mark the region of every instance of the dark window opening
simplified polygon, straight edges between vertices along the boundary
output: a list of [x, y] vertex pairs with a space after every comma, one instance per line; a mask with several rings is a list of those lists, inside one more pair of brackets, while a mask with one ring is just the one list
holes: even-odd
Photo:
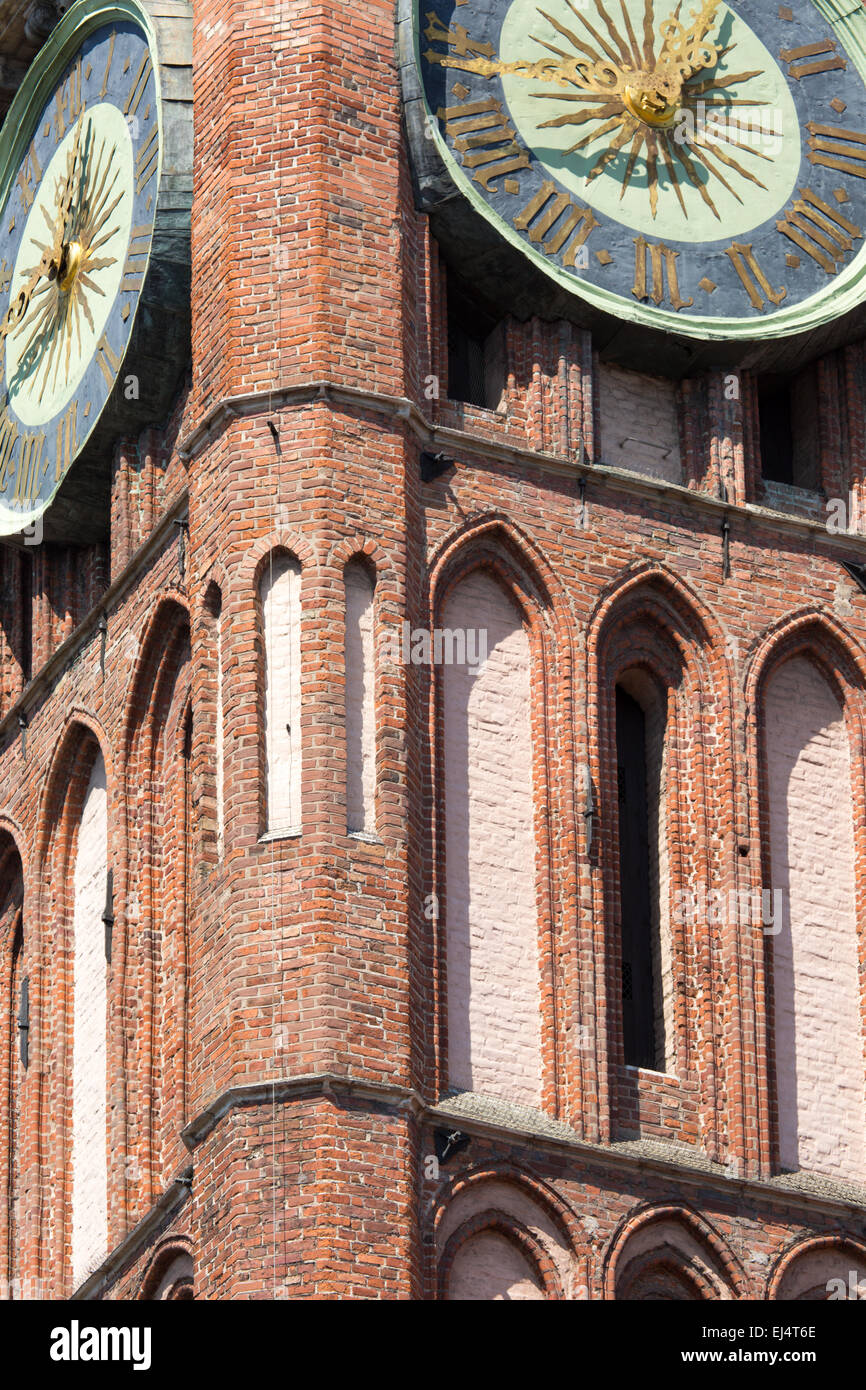
[[624, 689], [616, 688], [616, 730], [619, 818], [622, 984], [622, 1008], [625, 1064], [654, 1070], [657, 1064], [657, 1043], [655, 1015], [656, 986], [653, 944], [652, 872], [648, 795], [646, 715], [640, 705]]
[[448, 313], [448, 396], [452, 400], [495, 410], [500, 404], [505, 387], [504, 338], [504, 325], [493, 316], [478, 299], [449, 276], [447, 297]]
[[762, 475], [765, 480], [814, 491], [819, 488], [819, 445], [818, 422], [819, 403], [816, 373], [813, 369], [808, 369], [794, 377], [768, 376], [758, 382], [759, 425]]

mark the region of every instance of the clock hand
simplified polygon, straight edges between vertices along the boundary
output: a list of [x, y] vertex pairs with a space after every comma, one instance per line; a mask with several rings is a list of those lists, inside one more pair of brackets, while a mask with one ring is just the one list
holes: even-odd
[[489, 58], [438, 54], [429, 49], [425, 55], [427, 61], [487, 77], [512, 74], [574, 88], [593, 96], [620, 97], [633, 117], [653, 127], [665, 127], [675, 124], [685, 82], [697, 73], [717, 64], [722, 45], [704, 42], [716, 21], [722, 0], [703, 0], [701, 11], [692, 11], [692, 23], [687, 27], [678, 20], [679, 8], [659, 28], [664, 45], [653, 69], [634, 70], [622, 67], [610, 60], [595, 61], [578, 57], [505, 62]]
[[77, 270], [81, 257], [81, 249], [76, 242], [67, 245], [67, 220], [72, 209], [73, 186], [77, 177], [84, 112], [78, 118], [72, 150], [67, 164], [68, 172], [61, 191], [55, 200], [55, 205], [60, 216], [55, 232], [52, 248], [44, 248], [39, 264], [31, 274], [26, 284], [18, 294], [0, 324], [0, 346], [5, 345], [6, 337], [21, 326], [40, 281], [60, 278], [61, 284]]
[[0, 344], [5, 343], [6, 336], [20, 325], [27, 312], [29, 305], [37, 286], [42, 279], [53, 279], [52, 270], [56, 270], [53, 258], [45, 250], [38, 266], [31, 274], [27, 283], [18, 294], [0, 324]]
[[576, 86], [591, 95], [613, 95], [622, 90], [629, 76], [612, 61], [592, 62], [586, 59], [567, 58], [563, 60], [545, 59], [536, 61], [520, 60], [508, 63], [493, 59], [438, 55], [431, 50], [424, 54], [428, 61], [487, 77], [515, 74], [533, 79], [555, 82], [563, 86]]
[[67, 161], [67, 174], [61, 194], [56, 200], [56, 206], [63, 216], [63, 222], [61, 234], [65, 240], [66, 224], [67, 217], [72, 210], [72, 187], [78, 173], [78, 167], [81, 137], [85, 112], [82, 110], [77, 121], [75, 136], [71, 153]]
[[680, 6], [660, 27], [659, 33], [664, 42], [653, 69], [636, 74], [623, 93], [623, 99], [631, 114], [650, 126], [663, 127], [674, 124], [682, 104], [682, 95], [686, 82], [700, 71], [716, 66], [722, 50], [721, 45], [704, 41], [716, 22], [721, 0], [704, 0], [701, 11], [692, 11], [692, 23], [687, 27], [677, 19]]
[[678, 20], [679, 8], [660, 27], [660, 35], [665, 41], [655, 70], [675, 70], [682, 78], [683, 83], [699, 72], [716, 65], [722, 49], [720, 44], [705, 42], [707, 36], [717, 23], [721, 0], [704, 0], [701, 11], [692, 11], [692, 23], [688, 28]]

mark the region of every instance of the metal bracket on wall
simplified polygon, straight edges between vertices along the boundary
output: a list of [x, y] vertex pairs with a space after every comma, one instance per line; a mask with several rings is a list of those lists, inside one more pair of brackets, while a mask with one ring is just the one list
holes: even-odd
[[189, 529], [189, 523], [187, 518], [175, 520], [174, 524], [178, 530], [179, 552], [179, 564], [181, 580], [185, 580], [186, 572], [187, 541]]
[[424, 483], [431, 482], [440, 477], [455, 467], [455, 461], [443, 453], [433, 453], [425, 451], [421, 453], [420, 460], [421, 478]]
[[591, 770], [588, 766], [583, 769], [584, 781], [584, 813], [586, 844], [586, 856], [591, 857], [594, 837], [595, 815], [596, 810], [594, 789]]
[[460, 1131], [441, 1128], [434, 1131], [434, 1143], [436, 1155], [439, 1162], [443, 1166], [469, 1145], [470, 1141], [470, 1136]]
[[30, 1019], [29, 976], [21, 979], [20, 994], [20, 1001], [17, 1025], [19, 1036], [19, 1046], [21, 1062], [26, 1069], [29, 1063], [29, 1041]]
[[104, 926], [105, 959], [109, 965], [112, 960], [113, 932], [115, 919], [113, 903], [113, 870], [108, 870], [106, 878], [106, 896], [102, 919]]
[[852, 562], [842, 561], [841, 563], [843, 568], [861, 592], [866, 593], [866, 566], [856, 564]]
[[97, 624], [97, 630], [100, 636], [100, 668], [103, 679], [105, 675], [105, 665], [108, 627], [106, 613], [102, 612]]

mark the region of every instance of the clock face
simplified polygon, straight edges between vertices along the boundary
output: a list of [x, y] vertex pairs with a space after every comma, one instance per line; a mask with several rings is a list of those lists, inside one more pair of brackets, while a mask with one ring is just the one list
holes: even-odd
[[846, 0], [731, 0], [463, 0], [419, 0], [415, 16], [416, 57], [432, 135], [455, 182], [483, 216], [553, 278], [600, 309], [668, 331], [716, 339], [767, 338], [804, 331], [857, 306], [866, 296], [866, 14]]
[[[147, 34], [120, 14], [117, 21], [100, 24], [63, 51], [38, 59], [28, 78], [30, 100], [14, 105], [0, 139], [7, 162], [0, 227], [0, 360], [3, 372], [0, 412], [0, 534], [21, 530], [45, 510], [99, 420], [121, 370], [149, 260], [161, 163], [160, 114], [157, 81]], [[23, 103], [29, 119], [19, 122]]]

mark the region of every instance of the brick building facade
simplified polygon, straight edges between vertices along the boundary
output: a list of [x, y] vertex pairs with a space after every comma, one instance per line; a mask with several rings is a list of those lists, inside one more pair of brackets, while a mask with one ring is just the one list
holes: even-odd
[[[500, 315], [494, 392], [483, 405], [455, 399], [453, 306], [461, 278], [417, 206], [401, 94], [394, 0], [350, 6], [301, 0], [195, 0], [191, 7], [194, 143], [191, 370], [171, 417], [115, 444], [104, 542], [0, 548], [0, 1168], [0, 1279], [9, 1297], [274, 1298], [825, 1299], [831, 1278], [866, 1280], [866, 599], [857, 579], [866, 502], [866, 347], [860, 341], [813, 355], [790, 390], [811, 392], [809, 486], [772, 479], [762, 459], [762, 378], [743, 367], [656, 380], [622, 365], [569, 320]], [[625, 1001], [643, 986], [623, 954], [618, 689], [643, 715], [650, 797], [654, 1060], [634, 1066]], [[479, 670], [398, 655], [408, 631], [482, 629], [489, 647]], [[762, 893], [779, 891], [784, 921], [765, 921]], [[848, 529], [827, 528], [831, 500], [845, 500]], [[20, 1047], [24, 979], [30, 1023]]]

